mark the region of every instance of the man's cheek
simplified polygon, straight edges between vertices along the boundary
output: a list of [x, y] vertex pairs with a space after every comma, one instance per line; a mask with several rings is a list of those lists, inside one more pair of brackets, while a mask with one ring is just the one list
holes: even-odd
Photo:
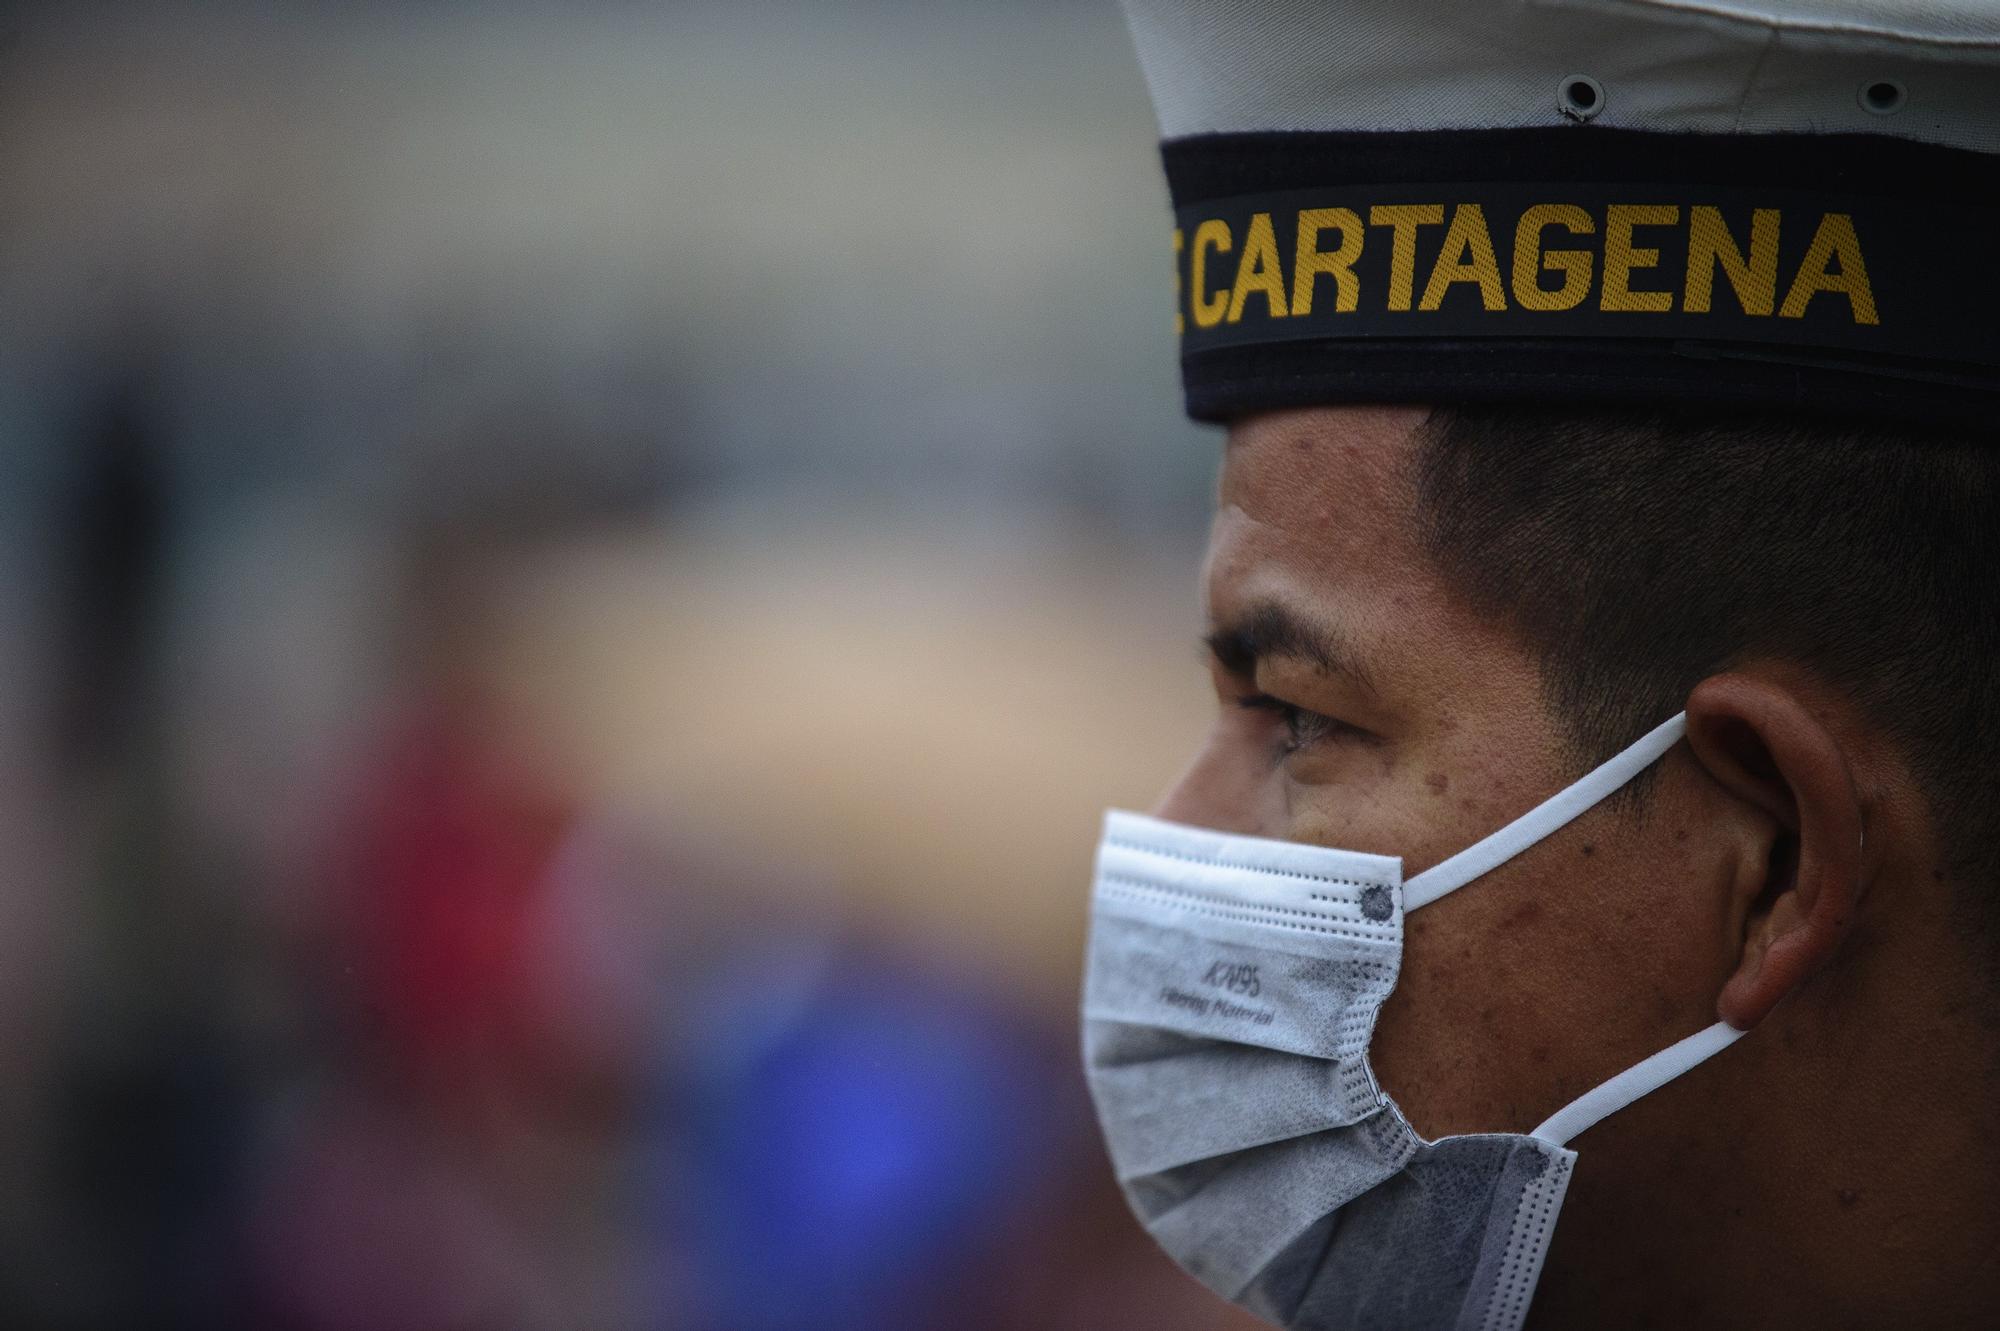
[[[1417, 775], [1422, 765], [1394, 754], [1394, 745], [1343, 744], [1303, 761], [1295, 757], [1286, 767], [1291, 815], [1287, 839], [1398, 856], [1404, 860], [1406, 878], [1413, 867], [1431, 862], [1479, 838], [1480, 825], [1440, 818], [1435, 798]], [[1422, 921], [1422, 914], [1411, 916], [1412, 925]]]
[[1425, 1137], [1496, 1131], [1528, 1132], [1563, 1100], [1563, 1089], [1571, 1079], [1563, 1068], [1564, 1040], [1578, 1042], [1573, 1027], [1566, 1038], [1550, 990], [1566, 983], [1561, 959], [1551, 954], [1552, 940], [1536, 928], [1542, 912], [1530, 902], [1475, 902], [1478, 883], [1407, 917], [1402, 970], [1395, 990], [1384, 1004], [1370, 1056], [1380, 1083]]

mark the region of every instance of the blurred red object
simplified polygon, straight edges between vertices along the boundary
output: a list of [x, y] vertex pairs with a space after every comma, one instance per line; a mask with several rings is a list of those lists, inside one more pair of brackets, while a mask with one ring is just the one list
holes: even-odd
[[364, 774], [362, 797], [348, 842], [355, 847], [348, 892], [360, 1001], [384, 1039], [393, 1065], [419, 1088], [440, 1092], [534, 1050], [540, 1019], [539, 925], [545, 918], [553, 880], [548, 868], [575, 816], [575, 804], [552, 788], [526, 758], [489, 738], [468, 709], [432, 705], [418, 710], [393, 731], [374, 770]]

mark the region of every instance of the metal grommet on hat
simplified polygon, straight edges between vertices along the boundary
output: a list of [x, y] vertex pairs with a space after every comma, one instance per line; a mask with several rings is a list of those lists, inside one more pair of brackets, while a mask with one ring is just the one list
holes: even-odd
[[1875, 115], [1884, 116], [1892, 115], [1903, 109], [1907, 99], [1907, 91], [1903, 84], [1894, 80], [1883, 79], [1866, 82], [1857, 90], [1857, 101], [1863, 109]]
[[[1988, 430], [2000, 415], [2000, 264], [1992, 263], [1992, 220], [2000, 209], [2000, 0], [1961, 0], [1943, 8], [1894, 0], [1775, 0], [1709, 5], [1653, 0], [1240, 0], [1221, 22], [1211, 0], [1124, 0], [1160, 123], [1174, 218], [1181, 370], [1190, 415], [1219, 423], [1269, 409], [1348, 402], [1592, 404], [1760, 409]], [[1920, 81], [1923, 114], [1907, 111]]]
[[1581, 122], [1596, 118], [1604, 110], [1605, 94], [1603, 87], [1596, 79], [1584, 74], [1571, 74], [1561, 79], [1557, 91], [1557, 107], [1561, 114], [1573, 120]]

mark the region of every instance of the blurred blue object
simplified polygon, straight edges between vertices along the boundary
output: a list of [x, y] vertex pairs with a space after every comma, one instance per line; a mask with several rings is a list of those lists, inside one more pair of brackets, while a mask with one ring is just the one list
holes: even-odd
[[995, 1240], [1021, 1205], [1059, 1137], [1051, 1061], [1027, 1027], [975, 995], [899, 961], [877, 956], [841, 960], [777, 1030], [739, 1008], [714, 1026], [707, 1038], [731, 1043], [761, 1028], [763, 1041], [750, 1057], [710, 1063], [727, 1071], [694, 1089], [688, 1171], [679, 1217], [692, 1252], [700, 1311], [693, 1324], [714, 1331], [778, 1331], [791, 1328], [883, 1331], [932, 1325], [945, 1279], [963, 1278], [971, 1251]]

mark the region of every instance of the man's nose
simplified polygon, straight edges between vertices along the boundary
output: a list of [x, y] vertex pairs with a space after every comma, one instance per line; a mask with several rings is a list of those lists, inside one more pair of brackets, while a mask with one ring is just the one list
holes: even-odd
[[1269, 779], [1260, 780], [1243, 758], [1215, 736], [1210, 738], [1152, 808], [1152, 816], [1163, 820], [1224, 832], [1268, 837], [1282, 835], [1282, 828], [1271, 826]]

